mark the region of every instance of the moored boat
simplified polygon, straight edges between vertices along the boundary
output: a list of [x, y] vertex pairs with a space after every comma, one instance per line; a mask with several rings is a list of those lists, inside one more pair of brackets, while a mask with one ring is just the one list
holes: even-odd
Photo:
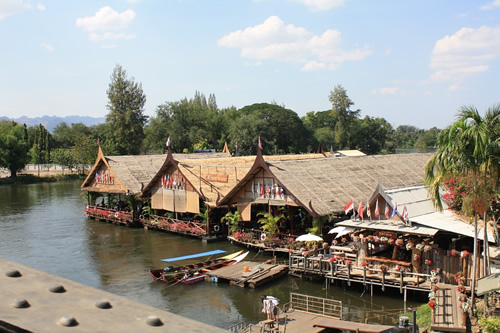
[[[189, 264], [180, 266], [169, 266], [163, 269], [151, 269], [149, 272], [154, 280], [159, 280], [168, 283], [180, 281], [189, 284], [195, 283], [203, 280], [204, 276], [207, 272], [239, 262], [248, 254], [248, 252], [244, 253], [243, 250], [221, 257], [193, 264]], [[188, 259], [225, 252], [226, 251], [216, 250], [207, 252], [180, 257], [166, 259], [162, 259], [162, 261], [170, 262]]]

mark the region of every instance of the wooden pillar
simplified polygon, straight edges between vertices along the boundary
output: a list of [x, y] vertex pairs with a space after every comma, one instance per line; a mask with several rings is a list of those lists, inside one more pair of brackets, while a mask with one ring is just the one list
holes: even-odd
[[357, 258], [357, 264], [359, 267], [364, 260], [365, 262], [365, 259], [368, 253], [368, 242], [366, 242], [360, 241], [358, 253]]
[[210, 233], [210, 221], [209, 217], [210, 213], [210, 208], [207, 204], [206, 207], [207, 210], [206, 215], [206, 234], [209, 235]]
[[399, 250], [399, 246], [394, 245], [394, 246], [393, 252], [392, 259], [396, 260], [397, 258], [397, 257]]

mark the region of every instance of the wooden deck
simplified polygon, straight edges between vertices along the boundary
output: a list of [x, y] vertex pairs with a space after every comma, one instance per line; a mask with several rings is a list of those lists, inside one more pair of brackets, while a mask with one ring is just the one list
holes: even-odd
[[300, 311], [292, 311], [294, 312], [280, 314], [278, 319], [279, 325], [275, 324], [273, 329], [261, 329], [264, 327], [264, 321], [258, 325], [254, 325], [252, 329], [246, 331], [257, 332], [261, 332], [260, 329], [264, 332], [282, 332], [297, 333], [322, 332], [325, 328], [336, 329], [355, 332], [374, 333], [378, 333], [395, 327], [393, 326], [359, 323], [357, 322], [345, 321], [338, 319], [330, 318], [317, 314], [313, 314]]
[[[279, 264], [267, 264], [260, 262], [243, 261], [236, 264], [225, 267], [214, 271], [207, 274], [209, 278], [215, 277], [219, 280], [225, 280], [230, 282], [230, 284], [242, 287], [248, 286], [250, 288], [255, 288], [285, 275], [288, 273], [288, 266]], [[245, 267], [248, 267], [248, 271], [245, 273]]]
[[450, 285], [438, 285], [441, 287], [436, 292], [436, 300], [437, 304], [433, 312], [431, 327], [432, 330], [443, 332], [466, 332], [466, 316], [460, 306], [459, 295], [456, 286]]

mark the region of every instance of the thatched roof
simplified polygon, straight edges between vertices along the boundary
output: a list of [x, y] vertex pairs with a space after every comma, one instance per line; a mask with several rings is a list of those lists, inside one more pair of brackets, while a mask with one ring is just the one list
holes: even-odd
[[[201, 196], [205, 198], [205, 202], [211, 206], [215, 206], [218, 200], [222, 198], [230, 192], [247, 174], [255, 160], [257, 156], [245, 156], [241, 157], [235, 157], [223, 159], [209, 159], [197, 160], [179, 159], [178, 167], [180, 171], [197, 190]], [[304, 154], [300, 155], [275, 155], [263, 157], [267, 161], [278, 161], [308, 159], [324, 159], [324, 154]], [[207, 175], [222, 175], [227, 176], [227, 182], [211, 181], [207, 180]]]
[[[129, 194], [140, 194], [142, 190], [152, 179], [157, 173], [162, 166], [167, 156], [166, 154], [152, 155], [135, 155], [113, 156], [104, 156], [100, 147], [99, 148], [98, 156], [94, 165], [81, 187], [82, 190], [93, 192]], [[116, 180], [115, 184], [119, 183], [121, 186], [113, 186], [102, 184], [96, 184], [94, 180], [95, 174], [102, 165], [106, 165], [111, 171]], [[222, 158], [227, 159], [228, 155], [224, 153], [194, 153], [192, 154], [173, 154], [174, 159], [191, 160], [201, 160], [210, 157], [214, 159]]]
[[264, 164], [256, 160], [254, 167], [247, 177], [224, 198], [220, 202], [220, 204], [230, 204], [236, 200], [232, 196], [236, 194], [240, 188], [246, 184], [257, 171], [256, 168], [266, 168], [286, 190], [287, 194], [293, 195], [302, 206], [312, 214], [322, 216], [342, 212], [344, 207], [351, 199], [365, 201], [370, 198], [375, 187], [380, 184], [385, 187], [395, 187], [424, 183], [424, 167], [427, 161], [431, 158], [432, 154], [397, 154], [395, 155], [373, 155], [369, 156], [277, 161], [266, 160]]

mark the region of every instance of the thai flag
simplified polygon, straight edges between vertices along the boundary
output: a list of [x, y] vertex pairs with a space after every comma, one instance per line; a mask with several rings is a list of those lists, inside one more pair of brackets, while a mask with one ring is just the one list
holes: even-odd
[[352, 199], [344, 208], [346, 216], [347, 215], [349, 211], [353, 210], [354, 204]]
[[171, 141], [170, 136], [169, 136], [166, 142], [166, 147], [170, 147], [171, 143]]
[[406, 205], [405, 203], [403, 209], [402, 213], [402, 217], [405, 223], [406, 222], [408, 221], [408, 212], [406, 206]]
[[358, 208], [358, 213], [359, 217], [363, 218], [363, 207], [362, 202], [361, 200]]
[[392, 219], [398, 212], [397, 211], [397, 203], [395, 203], [394, 206], [391, 216]]
[[368, 216], [371, 220], [371, 215], [370, 204], [368, 200], [367, 203], [367, 218]]
[[376, 205], [374, 211], [374, 215], [375, 217], [379, 217], [379, 209], [378, 200], [377, 198]]
[[261, 149], [262, 149], [262, 144], [260, 136], [258, 138], [258, 148]]
[[386, 201], [385, 206], [385, 211], [384, 209], [385, 218], [388, 219], [389, 217], [389, 207]]

